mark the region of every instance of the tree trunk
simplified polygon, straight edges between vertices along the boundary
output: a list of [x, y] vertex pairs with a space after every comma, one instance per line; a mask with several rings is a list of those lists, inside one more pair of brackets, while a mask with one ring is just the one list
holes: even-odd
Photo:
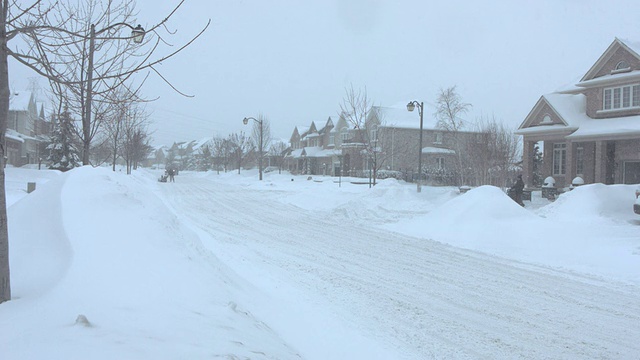
[[8, 81], [7, 41], [6, 32], [7, 8], [8, 4], [8, 0], [1, 0], [0, 7], [0, 303], [11, 300], [10, 276], [9, 253], [8, 222], [6, 204], [5, 173], [5, 159], [6, 153], [5, 132], [7, 127], [10, 93]]

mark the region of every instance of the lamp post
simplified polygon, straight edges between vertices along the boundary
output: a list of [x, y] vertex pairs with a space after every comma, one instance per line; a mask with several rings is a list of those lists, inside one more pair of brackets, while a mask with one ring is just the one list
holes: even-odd
[[137, 44], [142, 43], [145, 35], [145, 30], [139, 24], [135, 28], [127, 23], [117, 23], [97, 31], [95, 29], [95, 25], [91, 23], [89, 41], [87, 76], [87, 82], [85, 106], [85, 113], [82, 120], [83, 124], [84, 147], [83, 150], [83, 165], [89, 164], [88, 152], [89, 150], [89, 141], [91, 134], [91, 129], [90, 125], [91, 121], [92, 101], [92, 94], [93, 90], [92, 86], [93, 80], [95, 43], [96, 36], [116, 27], [123, 26], [130, 28], [132, 32], [130, 38]]
[[245, 117], [243, 120], [243, 125], [247, 125], [249, 120], [253, 120], [257, 123], [259, 124], [259, 138], [260, 136], [259, 143], [259, 180], [263, 179], [262, 167], [263, 149], [263, 121], [252, 117]]
[[418, 173], [417, 188], [417, 192], [421, 192], [421, 178], [422, 150], [423, 128], [423, 102], [412, 101], [407, 104], [407, 110], [412, 112], [417, 105], [418, 107], [420, 118], [420, 130], [419, 137], [418, 158]]

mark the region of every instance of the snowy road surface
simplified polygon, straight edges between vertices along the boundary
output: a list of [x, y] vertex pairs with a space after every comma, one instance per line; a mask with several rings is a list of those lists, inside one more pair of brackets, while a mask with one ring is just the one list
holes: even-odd
[[[574, 359], [637, 359], [640, 354], [640, 292], [637, 287], [579, 274], [519, 262], [445, 245], [431, 240], [405, 236], [379, 229], [376, 223], [364, 224], [345, 220], [338, 212], [305, 210], [278, 200], [283, 190], [265, 191], [200, 176], [179, 176], [175, 184], [162, 184], [159, 191], [179, 217], [199, 232], [206, 246], [227, 265], [275, 298], [302, 303], [309, 309], [321, 309], [342, 319], [348, 326], [404, 359], [447, 358]], [[271, 327], [278, 330], [277, 317], [273, 316]], [[300, 337], [304, 337], [304, 326], [300, 325]]]

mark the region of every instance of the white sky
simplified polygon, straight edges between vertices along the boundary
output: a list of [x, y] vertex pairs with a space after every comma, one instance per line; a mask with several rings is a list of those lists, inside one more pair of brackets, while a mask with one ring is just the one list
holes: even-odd
[[[195, 140], [209, 136], [226, 136], [230, 133], [248, 129], [240, 119], [262, 113], [270, 119], [273, 137], [289, 139], [295, 125], [307, 125], [312, 121], [323, 122], [338, 112], [346, 87], [366, 88], [374, 104], [388, 106], [415, 100], [427, 103], [426, 115], [430, 115], [439, 89], [456, 85], [464, 101], [474, 105], [466, 119], [472, 121], [481, 116], [495, 116], [514, 126], [519, 125], [542, 94], [551, 92], [583, 75], [616, 37], [634, 39], [637, 29], [638, 3], [632, 1], [564, 0], [468, 2], [464, 1], [355, 0], [271, 1], [250, 0], [234, 1], [188, 0], [169, 24], [178, 31], [173, 42], [179, 45], [211, 19], [213, 24], [200, 39], [180, 55], [160, 66], [162, 73], [183, 92], [193, 94], [196, 98], [182, 98], [153, 75], [144, 90], [148, 98], [161, 98], [148, 106], [154, 123], [156, 144], [169, 144], [175, 140]], [[145, 28], [161, 20], [178, 1], [138, 0], [139, 21]], [[19, 90], [27, 87], [26, 72], [12, 62], [10, 84]]]

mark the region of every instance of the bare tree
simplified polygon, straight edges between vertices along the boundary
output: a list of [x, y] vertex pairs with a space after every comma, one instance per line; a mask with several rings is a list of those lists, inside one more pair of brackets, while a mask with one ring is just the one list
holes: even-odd
[[277, 141], [273, 143], [269, 148], [268, 153], [271, 158], [275, 160], [278, 167], [279, 173], [281, 173], [284, 161], [285, 153], [289, 147], [284, 141]]
[[16, 21], [20, 27], [27, 30], [20, 32], [30, 46], [8, 51], [11, 56], [45, 76], [50, 82], [55, 93], [68, 99], [82, 116], [83, 165], [89, 164], [90, 145], [100, 126], [100, 106], [109, 101], [107, 94], [118, 87], [126, 86], [135, 97], [144, 79], [134, 88], [128, 84], [134, 74], [145, 69], [158, 73], [155, 65], [177, 54], [199, 36], [201, 32], [183, 46], [172, 52], [162, 54], [161, 45], [168, 44], [167, 36], [172, 32], [165, 31], [168, 21], [184, 2], [180, 2], [166, 18], [146, 31], [148, 35], [142, 44], [136, 44], [134, 35], [124, 35], [123, 31], [145, 31], [140, 27], [134, 28], [135, 3], [129, 0], [84, 0], [76, 3], [56, 2], [48, 12], [38, 12], [35, 16], [20, 18]]
[[212, 146], [213, 145], [207, 144], [200, 148], [199, 154], [196, 155], [197, 159], [196, 170], [201, 171], [207, 171], [211, 169], [213, 157], [211, 150]]
[[367, 94], [366, 89], [362, 90], [355, 90], [352, 85], [345, 90], [345, 96], [340, 107], [341, 114], [353, 130], [354, 138], [354, 146], [360, 150], [359, 155], [364, 163], [366, 160], [370, 173], [370, 186], [376, 184], [377, 172], [382, 153], [378, 144], [379, 140], [378, 135], [378, 128], [381, 124], [381, 119], [370, 115], [374, 115], [373, 105]]
[[253, 142], [257, 147], [258, 155], [257, 153], [258, 164], [260, 172], [263, 170], [263, 160], [265, 152], [265, 149], [269, 149], [269, 147], [272, 141], [272, 137], [270, 127], [270, 122], [268, 118], [262, 114], [260, 114], [257, 120], [259, 121], [254, 121], [252, 129], [251, 138]]
[[445, 89], [441, 89], [438, 96], [435, 115], [438, 121], [437, 126], [447, 132], [452, 139], [458, 162], [459, 181], [462, 186], [465, 182], [465, 168], [463, 162], [463, 156], [462, 151], [464, 147], [464, 139], [459, 133], [465, 128], [465, 122], [460, 116], [466, 113], [470, 109], [471, 105], [463, 102], [456, 90], [456, 86]]
[[[110, 0], [106, 2], [86, 0], [78, 5], [79, 15], [68, 16], [72, 6], [65, 2], [47, 2], [35, 0], [28, 6], [17, 0], [0, 0], [0, 303], [11, 299], [6, 199], [4, 166], [6, 151], [4, 147], [10, 97], [9, 82], [8, 55], [49, 79], [60, 94], [64, 86], [66, 93], [76, 93], [82, 105], [83, 139], [83, 164], [89, 164], [89, 153], [92, 136], [91, 125], [93, 86], [95, 81], [97, 92], [101, 92], [99, 84], [104, 84], [103, 89], [114, 88], [125, 84], [134, 74], [143, 70], [153, 71], [162, 77], [156, 69], [156, 65], [174, 56], [191, 43], [205, 31], [209, 23], [194, 38], [183, 45], [162, 55], [156, 52], [164, 44], [168, 44], [161, 33], [166, 27], [170, 18], [185, 1], [180, 2], [164, 20], [148, 29], [146, 43], [141, 46], [123, 45], [111, 51], [103, 51], [102, 66], [99, 58], [94, 64], [94, 52], [108, 46], [106, 40], [128, 42], [133, 36], [119, 36], [117, 31], [123, 27], [133, 28], [129, 23], [133, 18], [133, 2], [124, 0], [119, 5]], [[27, 40], [27, 45], [17, 43], [10, 47], [8, 42], [20, 36]], [[91, 16], [83, 18], [83, 13]]]
[[230, 152], [229, 139], [215, 137], [213, 140], [212, 151], [213, 161], [216, 168], [218, 175], [222, 165], [226, 173], [227, 168], [229, 161], [229, 156]]
[[241, 168], [243, 162], [249, 154], [255, 150], [255, 146], [251, 138], [246, 136], [242, 131], [238, 133], [234, 133], [229, 136], [229, 144], [232, 150], [231, 153], [233, 158], [236, 162], [238, 169], [238, 174], [240, 174]]
[[467, 152], [471, 168], [474, 169], [474, 175], [478, 184], [490, 184], [496, 186], [503, 187], [508, 186], [511, 176], [511, 171], [514, 166], [520, 159], [520, 138], [508, 127], [502, 122], [493, 117], [490, 119], [481, 118], [476, 122], [477, 140], [467, 142]]
[[138, 163], [146, 159], [151, 151], [151, 147], [148, 143], [149, 139], [147, 130], [148, 120], [148, 116], [143, 107], [138, 103], [132, 103], [124, 107], [125, 111], [122, 123], [122, 145], [120, 149], [120, 154], [125, 162], [127, 174], [131, 174], [131, 169], [137, 169]]

